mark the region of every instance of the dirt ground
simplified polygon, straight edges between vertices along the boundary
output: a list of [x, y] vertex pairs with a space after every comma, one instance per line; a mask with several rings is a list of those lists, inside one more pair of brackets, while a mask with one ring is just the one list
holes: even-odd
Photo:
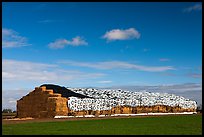
[[[35, 122], [46, 122], [61, 121], [66, 121], [81, 120], [91, 120], [102, 119], [117, 118], [128, 118], [128, 116], [116, 116], [118, 117], [114, 116], [116, 117], [86, 117], [82, 118], [84, 117], [70, 118], [57, 118], [59, 119], [51, 118], [35, 118], [31, 119], [31, 118], [26, 119], [28, 118], [20, 119], [4, 119], [2, 120], [2, 124], [13, 124], [20, 123]], [[139, 117], [141, 117], [140, 115]]]
[[[107, 117], [109, 116], [105, 117], [86, 117], [82, 118], [84, 117], [70, 118], [61, 118], [57, 119], [53, 118], [45, 118], [41, 119], [37, 118], [27, 118], [17, 119], [19, 118], [15, 119], [2, 119], [2, 124], [16, 124], [21, 123], [36, 122], [51, 122], [55, 121], [53, 122], [62, 121], [66, 121], [81, 120], [91, 120], [104, 119], [123, 118], [129, 118], [138, 117], [142, 118], [147, 117], [158, 117], [167, 116], [165, 115], [147, 115], [143, 116], [115, 116]], [[201, 114], [197, 113], [199, 114], [195, 114], [198, 115], [203, 115]]]

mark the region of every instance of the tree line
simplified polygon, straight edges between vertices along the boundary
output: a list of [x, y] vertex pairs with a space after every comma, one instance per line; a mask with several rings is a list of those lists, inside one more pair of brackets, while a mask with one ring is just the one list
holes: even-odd
[[3, 108], [2, 113], [16, 113], [16, 110], [8, 109], [4, 109]]

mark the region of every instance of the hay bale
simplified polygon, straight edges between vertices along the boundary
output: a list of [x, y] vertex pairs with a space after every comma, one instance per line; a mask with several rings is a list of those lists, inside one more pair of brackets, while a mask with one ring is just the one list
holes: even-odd
[[68, 114], [67, 99], [62, 97], [49, 97], [48, 100], [47, 107], [48, 113], [52, 116], [58, 115], [67, 116]]
[[46, 91], [46, 86], [42, 86], [41, 88], [40, 86], [41, 91]]
[[61, 94], [55, 93], [48, 96], [52, 97], [61, 97]]
[[48, 114], [48, 111], [40, 111], [39, 114], [39, 116], [37, 117], [42, 118], [46, 118]]
[[48, 89], [44, 90], [46, 91], [42, 91], [48, 94], [54, 94], [53, 91], [54, 90]]
[[131, 109], [132, 111], [131, 107], [125, 106], [122, 108], [122, 113], [120, 114], [131, 114]]

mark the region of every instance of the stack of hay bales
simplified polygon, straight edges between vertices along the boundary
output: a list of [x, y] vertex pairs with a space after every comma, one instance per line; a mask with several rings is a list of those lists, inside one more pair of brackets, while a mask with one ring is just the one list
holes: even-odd
[[31, 92], [17, 101], [17, 116], [21, 118], [22, 117], [27, 117], [40, 118], [60, 116], [78, 116], [93, 115], [97, 117], [101, 115], [109, 116], [113, 114], [127, 114], [148, 113], [153, 112], [157, 113], [180, 112], [195, 112], [197, 106], [196, 102], [189, 99], [171, 94], [164, 93], [160, 93], [138, 92], [133, 92], [120, 90], [100, 90], [87, 88], [85, 89], [81, 88], [77, 89], [77, 88], [72, 89], [72, 88], [66, 89], [68, 88], [53, 85], [49, 85], [37, 87]]
[[26, 117], [40, 118], [49, 117], [53, 117], [56, 115], [67, 115], [68, 111], [67, 104], [67, 98], [61, 97], [61, 94], [59, 94], [53, 93], [53, 90], [49, 90], [45, 88], [47, 87], [36, 87], [34, 91], [31, 92], [17, 101], [17, 117], [21, 118]]

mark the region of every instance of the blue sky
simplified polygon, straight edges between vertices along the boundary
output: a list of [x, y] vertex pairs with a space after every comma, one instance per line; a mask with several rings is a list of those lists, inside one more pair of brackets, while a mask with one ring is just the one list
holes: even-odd
[[53, 2], [2, 2], [2, 9], [2, 74], [3, 90], [8, 90], [31, 89], [44, 83], [52, 83], [70, 87], [102, 87], [128, 85], [168, 85], [190, 83], [201, 84], [202, 78], [202, 3], [198, 2], [113, 2], [108, 2], [104, 3], [98, 2]]

